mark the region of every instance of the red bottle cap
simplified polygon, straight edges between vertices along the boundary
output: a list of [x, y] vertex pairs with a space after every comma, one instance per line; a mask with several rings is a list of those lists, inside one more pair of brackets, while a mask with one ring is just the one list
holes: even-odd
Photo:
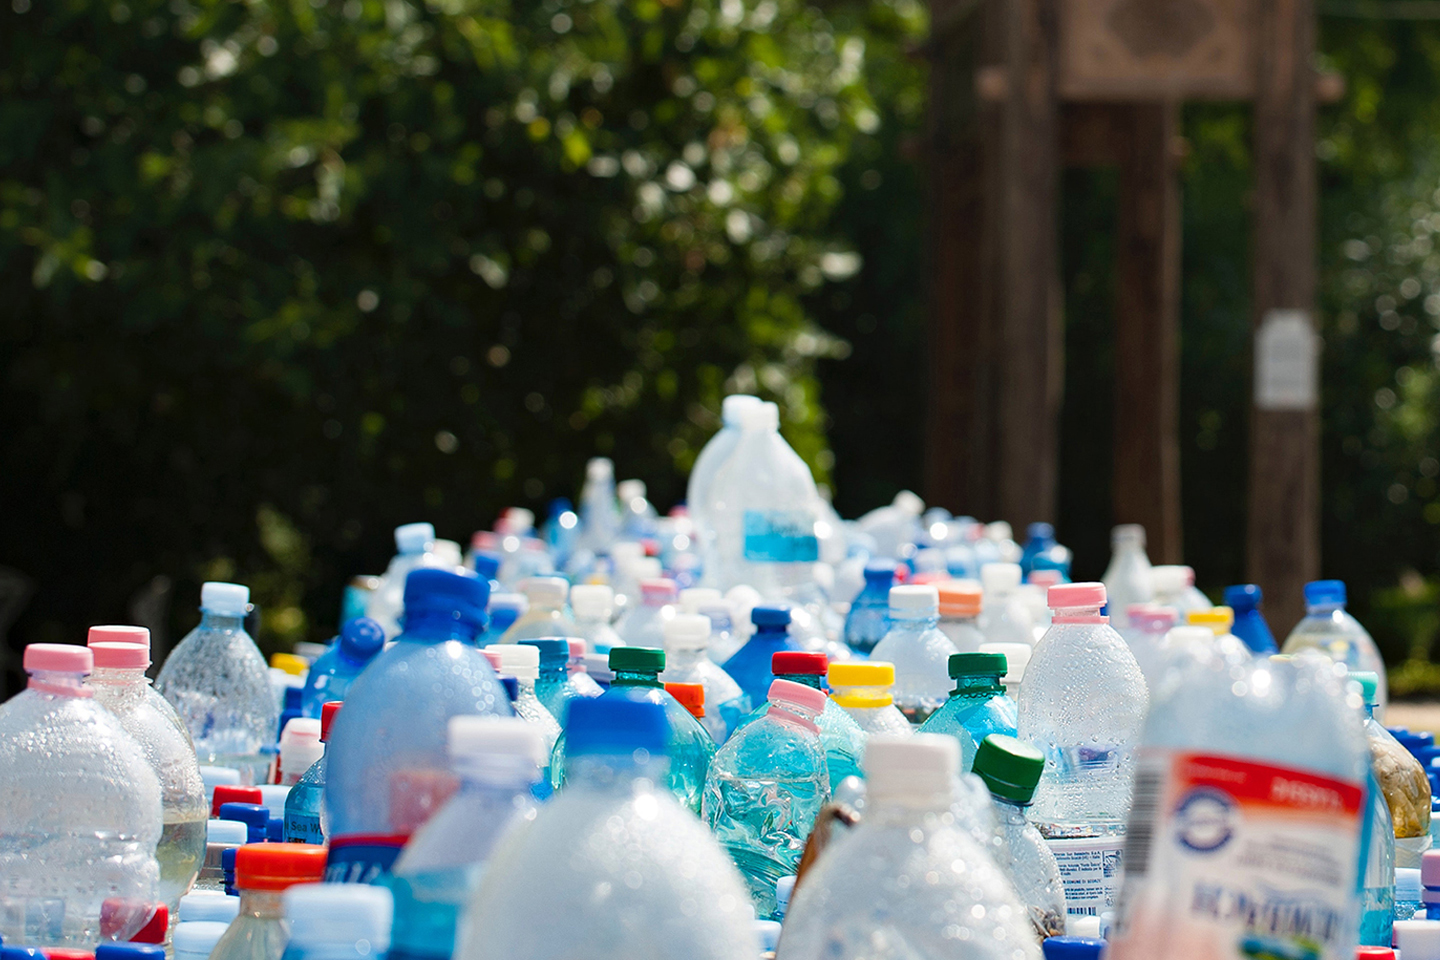
[[215, 786], [210, 815], [212, 819], [218, 817], [221, 805], [225, 803], [232, 802], [264, 805], [262, 791], [257, 787], [247, 787], [223, 784]]

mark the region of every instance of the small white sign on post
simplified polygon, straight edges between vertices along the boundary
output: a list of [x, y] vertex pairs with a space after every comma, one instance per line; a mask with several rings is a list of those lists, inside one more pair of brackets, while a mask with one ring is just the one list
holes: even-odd
[[1255, 337], [1254, 401], [1257, 408], [1263, 410], [1312, 410], [1318, 406], [1319, 351], [1320, 341], [1307, 311], [1296, 309], [1276, 309], [1267, 312]]

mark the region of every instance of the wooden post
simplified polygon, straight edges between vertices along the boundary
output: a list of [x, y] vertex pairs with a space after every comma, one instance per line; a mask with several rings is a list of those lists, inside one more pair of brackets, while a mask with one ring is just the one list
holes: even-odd
[[1003, 242], [999, 250], [1000, 311], [1003, 316], [999, 423], [998, 515], [1022, 530], [1029, 521], [1053, 521], [1056, 507], [1059, 408], [1063, 384], [1060, 280], [1058, 266], [1058, 226], [1059, 114], [1056, 88], [1057, 0], [1009, 0], [1005, 5], [1004, 31], [1008, 82], [1001, 120], [999, 194]]
[[1178, 105], [1172, 102], [1116, 106], [1125, 133], [1121, 139], [1119, 212], [1117, 231], [1117, 301], [1115, 333], [1115, 395], [1112, 498], [1114, 523], [1140, 523], [1146, 528], [1149, 556], [1162, 564], [1182, 561], [1179, 426], [1179, 290], [1181, 266], [1181, 214], [1175, 148], [1178, 138]]
[[1248, 576], [1264, 589], [1267, 615], [1278, 638], [1282, 638], [1303, 614], [1303, 584], [1319, 574], [1319, 418], [1314, 396], [1314, 358], [1309, 358], [1310, 398], [1305, 389], [1272, 391], [1277, 375], [1306, 376], [1303, 331], [1312, 330], [1316, 280], [1317, 177], [1314, 150], [1314, 73], [1311, 61], [1315, 42], [1314, 0], [1267, 0], [1257, 5], [1259, 20], [1255, 127], [1254, 327], [1257, 337], [1265, 324], [1301, 317], [1302, 340], [1287, 335], [1285, 350], [1257, 361], [1256, 399], [1268, 391], [1283, 398], [1255, 404], [1251, 415], [1248, 544]]

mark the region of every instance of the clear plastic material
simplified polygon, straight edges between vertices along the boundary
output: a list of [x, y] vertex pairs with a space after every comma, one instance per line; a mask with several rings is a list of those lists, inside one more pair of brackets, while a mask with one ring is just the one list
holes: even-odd
[[516, 620], [500, 639], [501, 643], [512, 643], [527, 639], [577, 636], [577, 626], [564, 609], [568, 587], [564, 579], [553, 577], [539, 577], [521, 583], [521, 590], [529, 603], [525, 613]]
[[991, 563], [980, 569], [983, 588], [983, 605], [976, 622], [986, 644], [1024, 644], [1034, 647], [1036, 640], [1035, 622], [1021, 592], [1021, 571], [1018, 564]]
[[998, 675], [959, 676], [947, 700], [920, 728], [920, 732], [949, 735], [959, 741], [961, 752], [961, 771], [970, 771], [979, 745], [990, 734], [1017, 735], [1018, 715], [1015, 701], [1006, 694]]
[[1374, 672], [1379, 679], [1376, 714], [1383, 719], [1388, 702], [1388, 688], [1385, 664], [1373, 640], [1363, 626], [1345, 610], [1345, 588], [1337, 582], [1321, 581], [1325, 584], [1336, 583], [1338, 594], [1321, 596], [1318, 602], [1312, 602], [1309, 597], [1315, 584], [1307, 585], [1307, 614], [1291, 632], [1282, 646], [1282, 653], [1293, 654], [1306, 650], [1315, 650], [1344, 665], [1351, 671]]
[[1001, 862], [1009, 876], [1037, 934], [1043, 938], [1062, 935], [1066, 932], [1067, 920], [1066, 900], [1060, 869], [1055, 856], [1038, 830], [1028, 820], [1023, 806], [996, 797], [994, 801], [1003, 847]]
[[285, 842], [317, 844], [324, 843], [329, 831], [328, 815], [323, 804], [327, 774], [327, 757], [322, 755], [301, 777], [287, 795], [284, 808], [284, 838]]
[[[744, 410], [760, 405], [763, 401], [751, 395], [737, 394], [725, 397], [722, 403], [722, 427], [703, 447], [696, 459], [687, 484], [686, 501], [690, 516], [701, 538], [711, 538], [705, 507], [709, 502], [710, 489], [720, 468], [732, 453], [741, 436]], [[707, 551], [702, 546], [702, 555]]]
[[725, 742], [751, 708], [750, 698], [733, 678], [709, 658], [707, 649], [710, 630], [709, 619], [700, 615], [680, 615], [698, 625], [703, 620], [703, 630], [696, 636], [681, 637], [668, 629], [666, 635], [666, 668], [659, 678], [666, 683], [694, 683], [702, 685], [705, 692], [705, 716], [701, 721], [717, 745]]
[[581, 530], [576, 545], [577, 550], [585, 550], [597, 555], [607, 553], [619, 535], [621, 519], [616, 497], [613, 462], [606, 458], [592, 458], [587, 464], [585, 481], [581, 494], [579, 512]]
[[854, 650], [867, 654], [883, 639], [889, 629], [889, 593], [895, 578], [895, 564], [890, 559], [868, 563], [864, 569], [864, 585], [851, 604], [844, 623], [844, 640]]
[[365, 615], [380, 624], [384, 630], [387, 638], [394, 638], [402, 631], [401, 621], [404, 611], [404, 596], [405, 582], [410, 572], [422, 568], [440, 568], [445, 565], [442, 557], [437, 553], [434, 529], [429, 523], [412, 523], [397, 527], [395, 531], [397, 550], [379, 584], [368, 597]]
[[1125, 524], [1112, 528], [1112, 558], [1102, 578], [1106, 588], [1111, 623], [1118, 631], [1129, 627], [1128, 610], [1131, 604], [1150, 603], [1154, 595], [1151, 574], [1151, 565], [1145, 550], [1145, 530], [1141, 525]]
[[[889, 616], [890, 629], [870, 653], [874, 659], [895, 664], [895, 681], [892, 692], [896, 706], [910, 723], [921, 724], [945, 702], [950, 691], [947, 664], [950, 656], [958, 652], [947, 636], [938, 629], [938, 597], [934, 587], [892, 587]], [[897, 594], [913, 595], [914, 603], [906, 605], [897, 604]]]
[[239, 912], [210, 954], [210, 960], [282, 960], [289, 942], [288, 926], [284, 919], [283, 892], [279, 890], [241, 890]]

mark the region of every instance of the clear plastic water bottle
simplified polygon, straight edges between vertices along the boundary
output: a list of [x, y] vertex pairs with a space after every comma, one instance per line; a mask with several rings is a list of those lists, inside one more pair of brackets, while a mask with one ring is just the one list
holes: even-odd
[[1066, 933], [1067, 913], [1063, 881], [1056, 858], [1037, 829], [1027, 820], [1026, 813], [1045, 767], [1044, 757], [1032, 747], [1010, 736], [991, 733], [981, 741], [972, 768], [989, 790], [993, 799], [1006, 854], [1000, 862], [1011, 878], [1038, 936], [1043, 939]]
[[834, 957], [896, 958], [965, 956], [968, 960], [1039, 960], [1040, 952], [1025, 909], [1002, 871], [949, 812], [956, 798], [954, 786], [959, 772], [959, 749], [953, 738], [924, 734], [906, 739], [871, 737], [866, 752], [867, 791], [865, 817], [841, 842], [827, 849], [795, 887], [777, 957], [781, 960], [817, 960]]
[[980, 744], [989, 735], [996, 734], [1014, 737], [1017, 731], [1018, 717], [1015, 701], [1006, 695], [1001, 679], [1007, 673], [1007, 664], [1003, 653], [955, 653], [948, 658], [947, 673], [956, 684], [945, 703], [920, 727], [921, 732], [950, 735], [959, 742], [961, 750], [961, 770], [967, 772], [972, 768]]
[[864, 586], [852, 602], [846, 617], [844, 628], [844, 641], [854, 650], [867, 654], [883, 639], [889, 628], [889, 593], [894, 584], [896, 567], [895, 561], [886, 557], [869, 561], [864, 568]]
[[641, 581], [640, 588], [641, 603], [626, 614], [616, 626], [625, 644], [634, 646], [659, 647], [663, 645], [663, 624], [675, 615], [678, 598], [678, 589], [675, 581], [667, 578], [648, 578]]
[[[1313, 657], [1235, 662], [1217, 654], [1193, 664], [1181, 680], [1158, 694], [1147, 719], [1124, 860], [1124, 884], [1107, 954], [1111, 960], [1152, 960], [1157, 957], [1307, 956], [1329, 960], [1347, 960], [1355, 956], [1358, 877], [1368, 756], [1357, 714], [1360, 697], [1347, 693], [1333, 666]], [[1251, 907], [1243, 911], [1215, 910], [1216, 896]], [[1306, 851], [1303, 857], [1252, 855], [1271, 850]], [[1255, 930], [1248, 918], [1274, 918]]]
[[284, 894], [283, 907], [289, 930], [289, 942], [283, 954], [284, 960], [369, 960], [386, 956], [390, 946], [393, 908], [390, 892], [383, 888], [371, 886], [324, 884], [301, 884], [289, 888]]
[[367, 617], [359, 617], [345, 623], [338, 638], [325, 653], [314, 661], [308, 672], [302, 694], [302, 711], [304, 716], [319, 719], [324, 703], [334, 701], [343, 701], [352, 683], [385, 645], [385, 632], [379, 623]]
[[831, 663], [828, 670], [828, 681], [832, 691], [832, 698], [868, 736], [885, 734], [907, 737], [914, 730], [894, 703], [893, 688], [895, 677], [894, 665], [886, 661]]
[[272, 757], [261, 750], [272, 745], [278, 733], [279, 710], [271, 686], [267, 664], [243, 625], [249, 602], [249, 588], [236, 584], [212, 582], [201, 585], [201, 622], [169, 653], [154, 686], [175, 709], [189, 731], [201, 764], [238, 769], [243, 784], [265, 783]]
[[727, 599], [721, 598], [698, 607], [695, 612], [708, 618], [711, 624], [711, 634], [707, 644], [707, 654], [714, 663], [723, 666], [744, 644], [746, 635], [734, 621], [734, 605]]
[[541, 537], [547, 545], [554, 556], [557, 565], [563, 568], [576, 548], [580, 534], [579, 518], [570, 500], [564, 497], [556, 497], [550, 502], [545, 523], [541, 529]]
[[406, 837], [436, 811], [456, 785], [445, 750], [446, 728], [450, 717], [461, 714], [512, 715], [508, 700], [492, 668], [473, 642], [484, 626], [488, 584], [476, 578], [440, 570], [421, 569], [410, 574], [405, 591], [406, 630], [374, 660], [352, 687], [344, 709], [335, 717], [327, 750], [325, 805], [330, 817], [330, 866], [326, 877], [332, 881], [370, 882], [388, 870]]
[[703, 447], [696, 459], [687, 484], [686, 506], [690, 517], [702, 542], [701, 549], [702, 557], [707, 551], [705, 540], [714, 540], [705, 512], [710, 496], [710, 489], [720, 468], [732, 453], [741, 435], [745, 410], [763, 404], [762, 400], [750, 395], [736, 394], [723, 398], [721, 411], [722, 427]]
[[621, 519], [616, 498], [613, 462], [606, 458], [596, 457], [587, 462], [585, 483], [582, 488], [579, 513], [581, 531], [577, 541], [577, 550], [585, 550], [596, 555], [606, 554], [619, 536]]
[[716, 744], [723, 744], [750, 709], [750, 699], [733, 679], [707, 656], [707, 646], [711, 631], [709, 618], [696, 614], [677, 614], [664, 624], [663, 633], [666, 652], [666, 668], [660, 679], [668, 683], [697, 683], [704, 688], [707, 707], [704, 725]]
[[816, 722], [826, 703], [826, 694], [809, 686], [780, 679], [771, 682], [766, 715], [743, 727], [714, 755], [705, 787], [702, 816], [747, 881], [760, 918], [775, 919], [775, 882], [795, 872], [817, 815], [830, 795], [827, 765]]
[[401, 618], [404, 612], [404, 593], [406, 579], [412, 570], [429, 567], [443, 567], [443, 561], [436, 551], [435, 531], [431, 524], [422, 522], [400, 525], [394, 532], [397, 554], [392, 558], [379, 586], [370, 594], [365, 615], [381, 624], [387, 638], [393, 638], [401, 632]]
[[1123, 524], [1112, 528], [1112, 557], [1102, 580], [1105, 585], [1112, 625], [1119, 631], [1128, 627], [1128, 610], [1131, 604], [1152, 602], [1154, 596], [1151, 578], [1151, 565], [1145, 551], [1146, 537], [1144, 527], [1137, 524]]
[[1158, 692], [1158, 687], [1170, 664], [1171, 654], [1167, 640], [1168, 634], [1178, 623], [1178, 615], [1173, 609], [1161, 607], [1148, 603], [1131, 605], [1126, 612], [1128, 625], [1125, 629], [1118, 631], [1129, 647], [1146, 680], [1147, 688], [1152, 696]]
[[[283, 816], [284, 820], [283, 834], [285, 842], [317, 844], [324, 843], [328, 827], [328, 816], [324, 809], [324, 796], [327, 773], [326, 757], [324, 751], [292, 787], [285, 800]], [[342, 702], [330, 702], [322, 707], [319, 739], [322, 745], [328, 743], [330, 729]]]
[[461, 788], [432, 819], [414, 835], [397, 860], [389, 884], [395, 895], [395, 919], [389, 960], [448, 960], [454, 952], [458, 917], [475, 890], [500, 837], [517, 823], [535, 819], [537, 806], [530, 792], [540, 778], [540, 767], [549, 763], [549, 751], [536, 728], [517, 719], [459, 716], [449, 722], [449, 750], [454, 771], [461, 780]]
[[739, 686], [753, 704], [764, 703], [773, 676], [770, 671], [773, 655], [782, 651], [802, 649], [801, 644], [789, 635], [791, 612], [789, 606], [764, 604], [752, 607], [750, 615], [755, 631], [739, 650], [723, 664], [724, 670]]
[[565, 611], [566, 600], [570, 588], [566, 580], [559, 577], [534, 577], [523, 582], [520, 587], [528, 603], [527, 610], [506, 632], [499, 641], [503, 643], [513, 643], [520, 640], [550, 637], [566, 637], [576, 635], [577, 627]]
[[[863, 755], [866, 735], [844, 709], [827, 696], [824, 708], [816, 720], [820, 733], [821, 746], [825, 750], [829, 782], [836, 786], [847, 777], [862, 777], [861, 759]], [[772, 671], [775, 678], [801, 684], [823, 692], [829, 663], [823, 653], [804, 651], [782, 651], [772, 656]], [[763, 703], [742, 720], [742, 727], [765, 715], [768, 710], [768, 703]]]
[[910, 723], [921, 724], [946, 701], [950, 689], [945, 674], [950, 656], [958, 652], [947, 636], [939, 630], [939, 597], [935, 587], [928, 585], [902, 585], [891, 588], [889, 604], [890, 629], [871, 653], [876, 660], [893, 663], [895, 671], [894, 700], [897, 707]]
[[532, 646], [539, 651], [538, 677], [535, 684], [536, 696], [562, 726], [569, 702], [575, 699], [598, 696], [604, 691], [585, 672], [572, 672], [570, 668], [573, 651], [569, 640], [551, 637], [534, 640], [521, 640], [521, 645]]
[[629, 479], [618, 482], [616, 491], [621, 513], [621, 536], [630, 540], [638, 540], [655, 537], [658, 527], [658, 513], [646, 497], [647, 489], [643, 480]]
[[1195, 573], [1191, 567], [1182, 565], [1157, 565], [1151, 567], [1152, 604], [1176, 610], [1182, 621], [1192, 612], [1210, 609], [1213, 605], [1209, 599], [1195, 587]]
[[983, 591], [982, 609], [976, 622], [987, 643], [1035, 645], [1034, 621], [1020, 593], [1022, 574], [1018, 564], [1006, 563], [991, 563], [983, 567], [980, 574]]
[[876, 556], [899, 558], [907, 547], [914, 545], [924, 534], [920, 519], [925, 510], [924, 500], [909, 490], [901, 490], [890, 504], [871, 510], [856, 521], [856, 530], [874, 540]]
[[156, 855], [161, 870], [159, 894], [173, 915], [178, 911], [179, 901], [195, 881], [205, 856], [208, 807], [193, 744], [170, 704], [154, 691], [145, 673], [150, 664], [149, 631], [141, 627], [105, 626], [90, 628], [88, 640], [95, 667], [87, 682], [97, 702], [110, 711], [140, 747], [160, 782], [164, 824]]
[[90, 947], [101, 939], [102, 903], [115, 897], [138, 905], [121, 939], [128, 939], [152, 919], [161, 875], [155, 852], [164, 830], [161, 785], [143, 749], [114, 715], [97, 702], [83, 678], [93, 670], [93, 654], [85, 646], [33, 643], [25, 648], [23, 665], [29, 676], [28, 687], [0, 707], [0, 904], [0, 936], [9, 942], [51, 947]]
[[235, 861], [236, 884], [240, 898], [239, 912], [210, 954], [210, 960], [281, 960], [289, 940], [283, 900], [284, 892], [293, 886], [319, 882], [325, 870], [326, 854], [324, 847], [305, 844], [259, 843], [239, 847]]
[[615, 610], [614, 591], [610, 586], [602, 584], [576, 584], [570, 588], [570, 603], [574, 618], [575, 632], [569, 635], [585, 640], [590, 651], [607, 651], [611, 647], [624, 645], [624, 641], [610, 624]]
[[1351, 670], [1374, 672], [1379, 679], [1377, 716], [1383, 717], [1388, 701], [1387, 675], [1385, 665], [1373, 640], [1365, 629], [1345, 609], [1347, 598], [1345, 583], [1337, 580], [1307, 582], [1304, 589], [1307, 613], [1286, 639], [1281, 650], [1288, 655], [1309, 649], [1317, 650]]
[[1223, 597], [1224, 603], [1234, 611], [1235, 617], [1233, 631], [1255, 654], [1270, 654], [1276, 652], [1278, 648], [1270, 628], [1262, 612], [1263, 594], [1260, 587], [1254, 584], [1226, 586]]
[[[547, 654], [541, 647], [549, 647], [550, 671], [555, 671], [555, 644], [563, 645], [565, 641], [551, 639], [511, 644], [497, 645], [501, 659], [500, 673], [515, 678], [517, 685], [517, 694], [511, 705], [518, 717], [530, 723], [542, 737], [546, 759], [561, 734], [561, 724], [557, 716], [537, 695], [537, 681]], [[557, 696], [553, 689], [546, 692], [547, 696], [564, 717], [570, 697]], [[564, 674], [563, 660], [557, 670]]]
[[229, 820], [211, 819], [206, 822], [206, 852], [202, 867], [196, 881], [194, 890], [225, 894], [227, 886], [234, 886], [226, 878], [224, 863], [228, 851], [233, 866], [234, 851], [248, 840], [248, 829], [245, 824]]
[[939, 600], [939, 629], [948, 637], [958, 653], [976, 652], [986, 640], [978, 625], [978, 619], [982, 606], [982, 591], [978, 584], [968, 581], [952, 581], [936, 584]]
[[[566, 790], [544, 806], [528, 828], [495, 851], [463, 918], [457, 960], [542, 960], [581, 955], [592, 960], [626, 960], [637, 957], [674, 957], [689, 960], [754, 960], [758, 953], [746, 888], [731, 862], [706, 828], [657, 784], [667, 782], [666, 761], [671, 735], [665, 712], [657, 703], [614, 695], [613, 691], [599, 698], [573, 702], [566, 736], [570, 742]], [[538, 922], [537, 905], [558, 922]]]
[[279, 746], [279, 758], [277, 764], [278, 784], [292, 788], [325, 754], [325, 744], [322, 740], [321, 719], [309, 717], [296, 717], [289, 722], [282, 733]]

